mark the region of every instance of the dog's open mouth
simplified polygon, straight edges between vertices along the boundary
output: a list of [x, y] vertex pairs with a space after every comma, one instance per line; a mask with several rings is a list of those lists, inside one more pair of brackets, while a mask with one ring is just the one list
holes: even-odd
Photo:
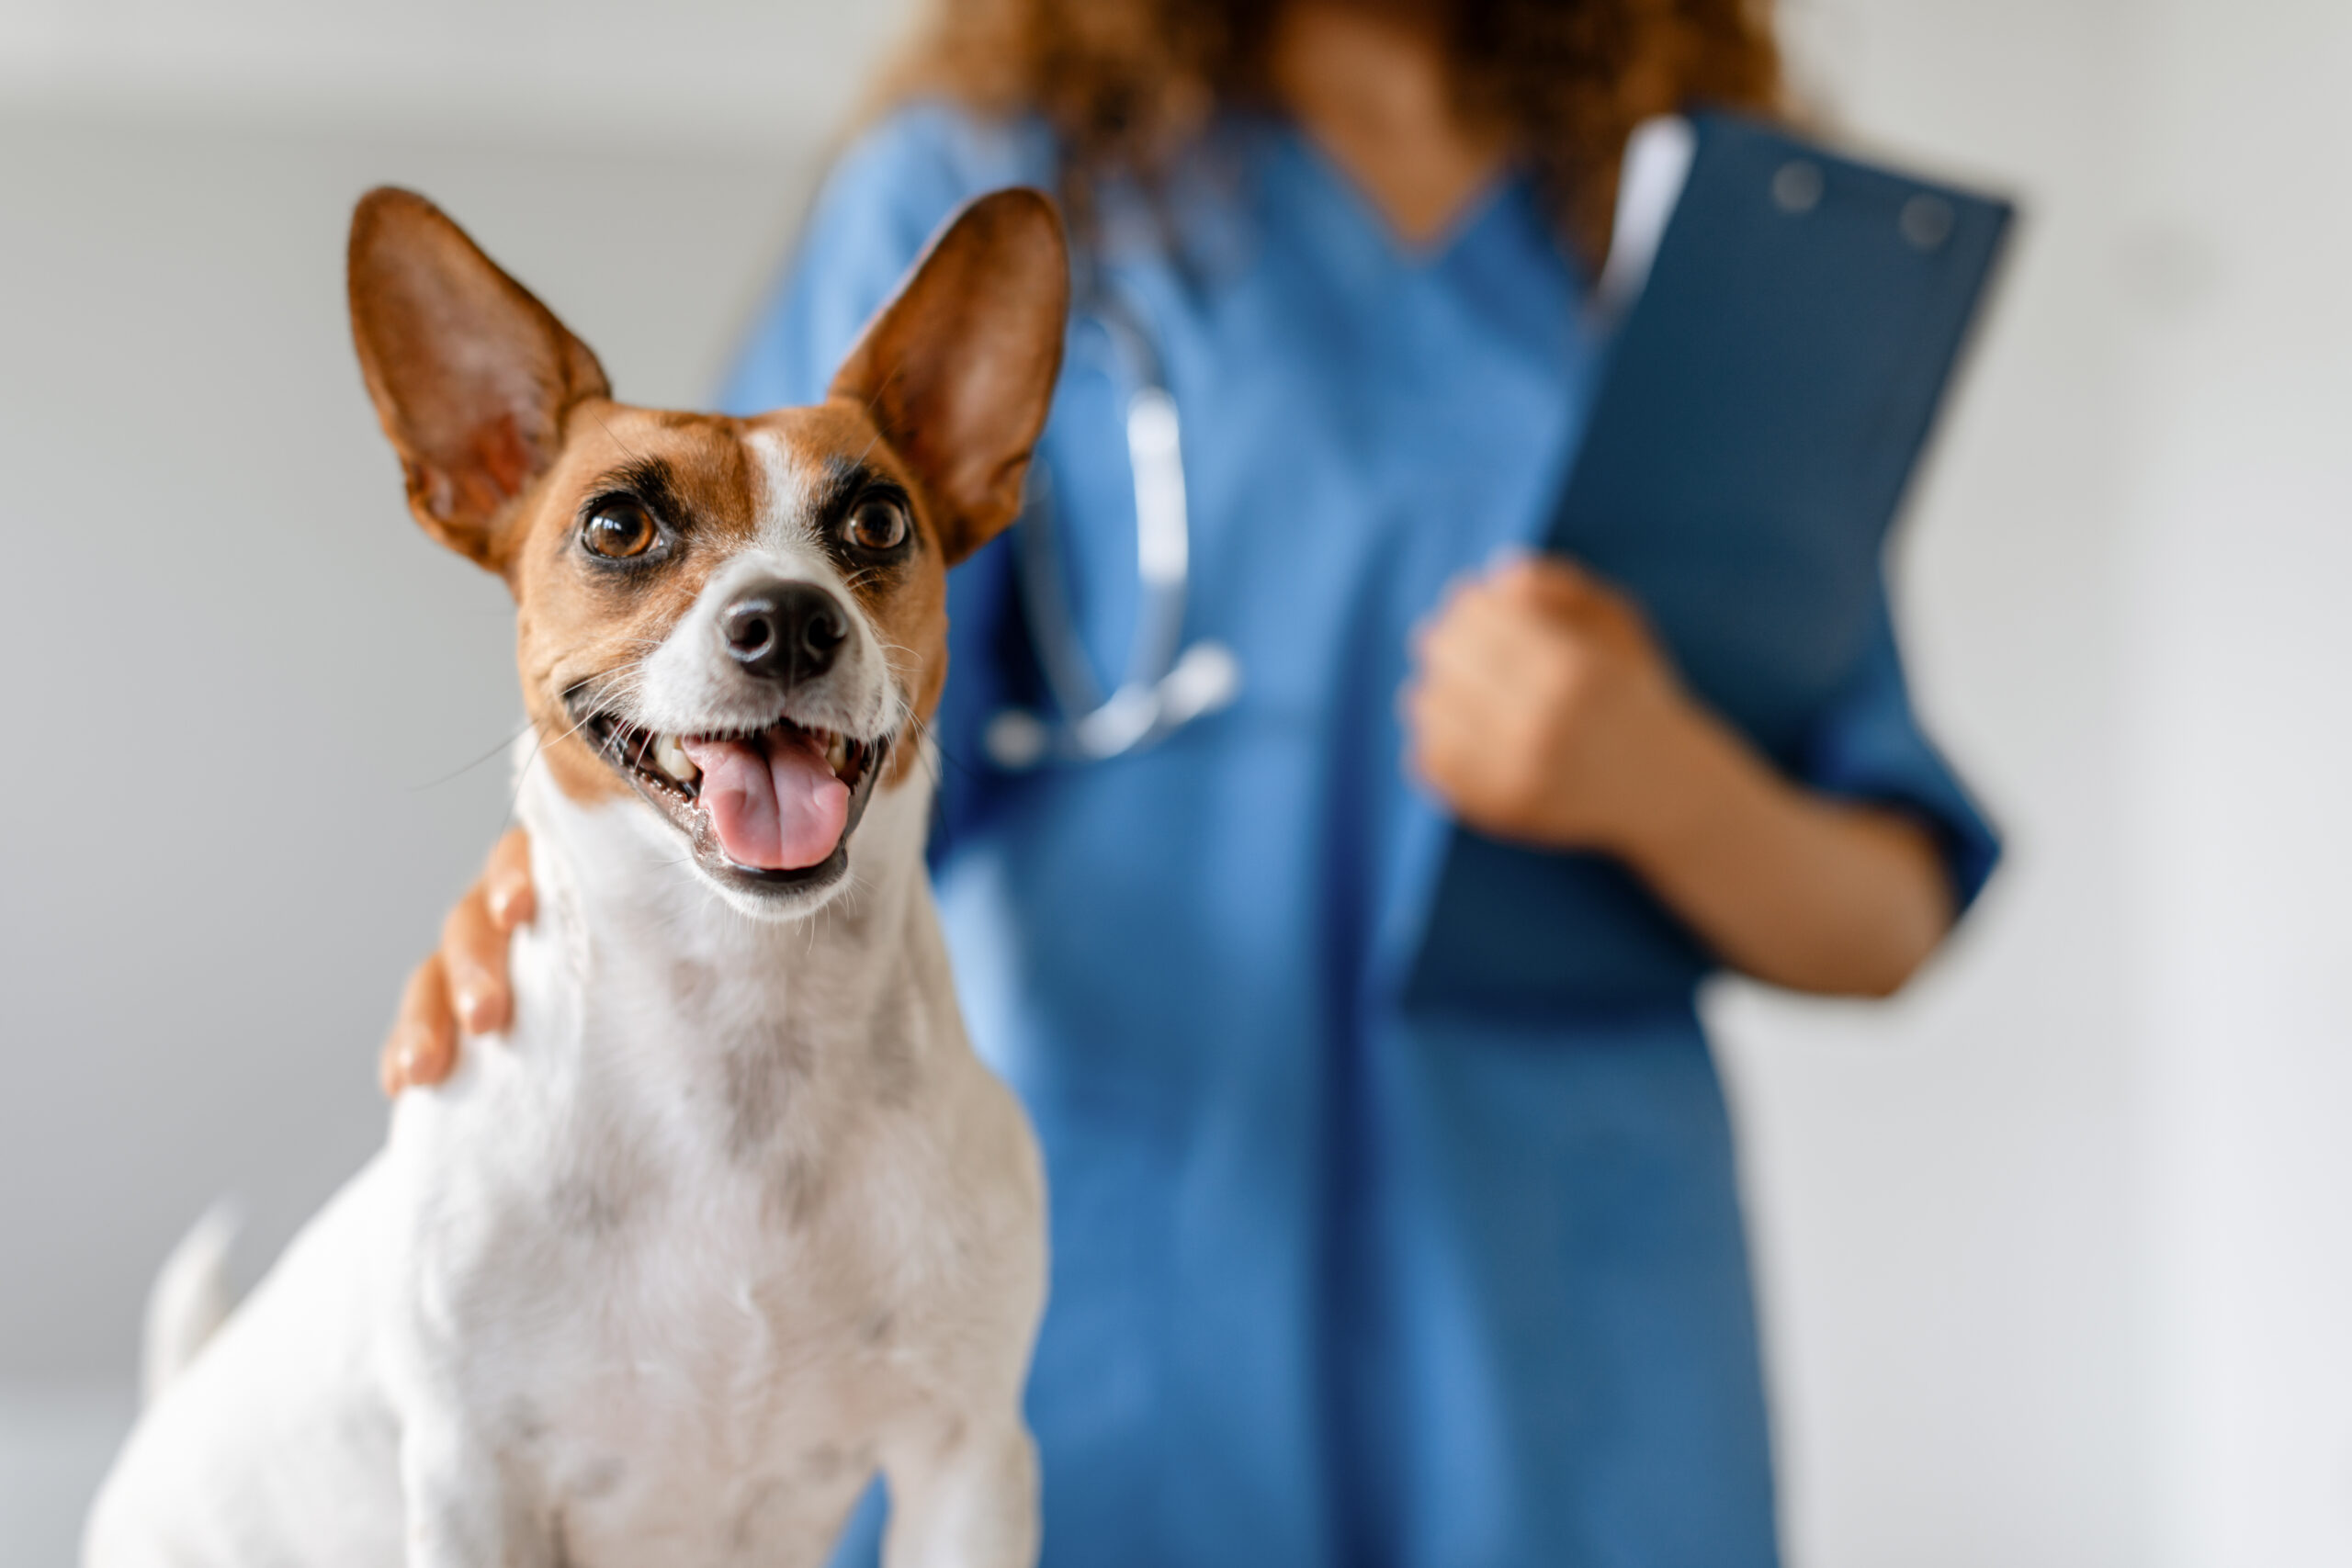
[[691, 840], [698, 857], [713, 871], [761, 884], [797, 886], [830, 881], [845, 865], [845, 852], [888, 749], [888, 738], [868, 740], [783, 720], [760, 729], [675, 735], [650, 731], [608, 714], [587, 717], [585, 728], [602, 756], [650, 803], [664, 813]]

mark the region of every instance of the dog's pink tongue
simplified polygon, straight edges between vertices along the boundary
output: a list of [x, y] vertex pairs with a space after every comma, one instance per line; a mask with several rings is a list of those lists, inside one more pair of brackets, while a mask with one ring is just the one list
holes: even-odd
[[822, 863], [839, 843], [846, 824], [850, 793], [805, 737], [778, 733], [761, 742], [684, 739], [681, 747], [702, 773], [699, 794], [728, 858], [743, 866], [769, 870], [798, 870]]

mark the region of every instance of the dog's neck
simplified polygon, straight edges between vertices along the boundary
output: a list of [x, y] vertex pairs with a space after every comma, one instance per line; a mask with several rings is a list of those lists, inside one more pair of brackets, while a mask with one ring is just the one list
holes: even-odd
[[890, 787], [876, 789], [852, 841], [849, 879], [822, 908], [795, 920], [767, 921], [739, 913], [700, 878], [675, 831], [633, 797], [583, 806], [567, 797], [541, 767], [526, 766], [517, 794], [517, 815], [533, 837], [534, 870], [549, 933], [562, 943], [571, 978], [599, 1004], [692, 1020], [719, 1008], [722, 1035], [820, 1025], [826, 1032], [854, 1029], [901, 1002], [915, 969], [928, 969], [939, 946], [922, 854], [933, 792], [928, 769], [918, 766]]

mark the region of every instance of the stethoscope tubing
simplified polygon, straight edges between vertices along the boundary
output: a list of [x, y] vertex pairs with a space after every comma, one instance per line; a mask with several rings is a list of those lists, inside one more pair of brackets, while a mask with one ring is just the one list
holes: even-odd
[[1010, 707], [994, 716], [983, 735], [991, 761], [1010, 771], [1111, 760], [1151, 746], [1193, 720], [1229, 705], [1240, 689], [1240, 665], [1228, 647], [1208, 638], [1182, 644], [1191, 568], [1190, 530], [1180, 414], [1159, 356], [1135, 312], [1108, 287], [1092, 288], [1081, 321], [1100, 329], [1133, 383], [1125, 409], [1125, 435], [1135, 490], [1136, 560], [1139, 583], [1137, 622], [1123, 679], [1110, 694], [1102, 694], [1075, 615], [1056, 538], [1052, 485], [1041, 468], [1034, 468], [1028, 502], [1015, 530], [1018, 588], [1046, 689], [1056, 715]]

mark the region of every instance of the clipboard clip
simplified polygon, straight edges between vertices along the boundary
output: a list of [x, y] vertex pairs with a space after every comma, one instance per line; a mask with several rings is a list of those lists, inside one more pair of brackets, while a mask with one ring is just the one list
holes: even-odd
[[[1610, 251], [1595, 284], [1590, 307], [1595, 325], [1605, 331], [1618, 326], [1642, 292], [1696, 157], [1698, 137], [1691, 120], [1679, 116], [1661, 116], [1644, 121], [1630, 134], [1622, 166]], [[1929, 190], [1909, 196], [1897, 215], [1897, 231], [1917, 252], [1932, 253], [1942, 247], [1957, 228], [1957, 214], [1951, 201]], [[1809, 214], [1822, 202], [1827, 183], [1822, 164], [1809, 158], [1793, 155], [1776, 169], [1770, 186], [1774, 206], [1792, 218]]]

